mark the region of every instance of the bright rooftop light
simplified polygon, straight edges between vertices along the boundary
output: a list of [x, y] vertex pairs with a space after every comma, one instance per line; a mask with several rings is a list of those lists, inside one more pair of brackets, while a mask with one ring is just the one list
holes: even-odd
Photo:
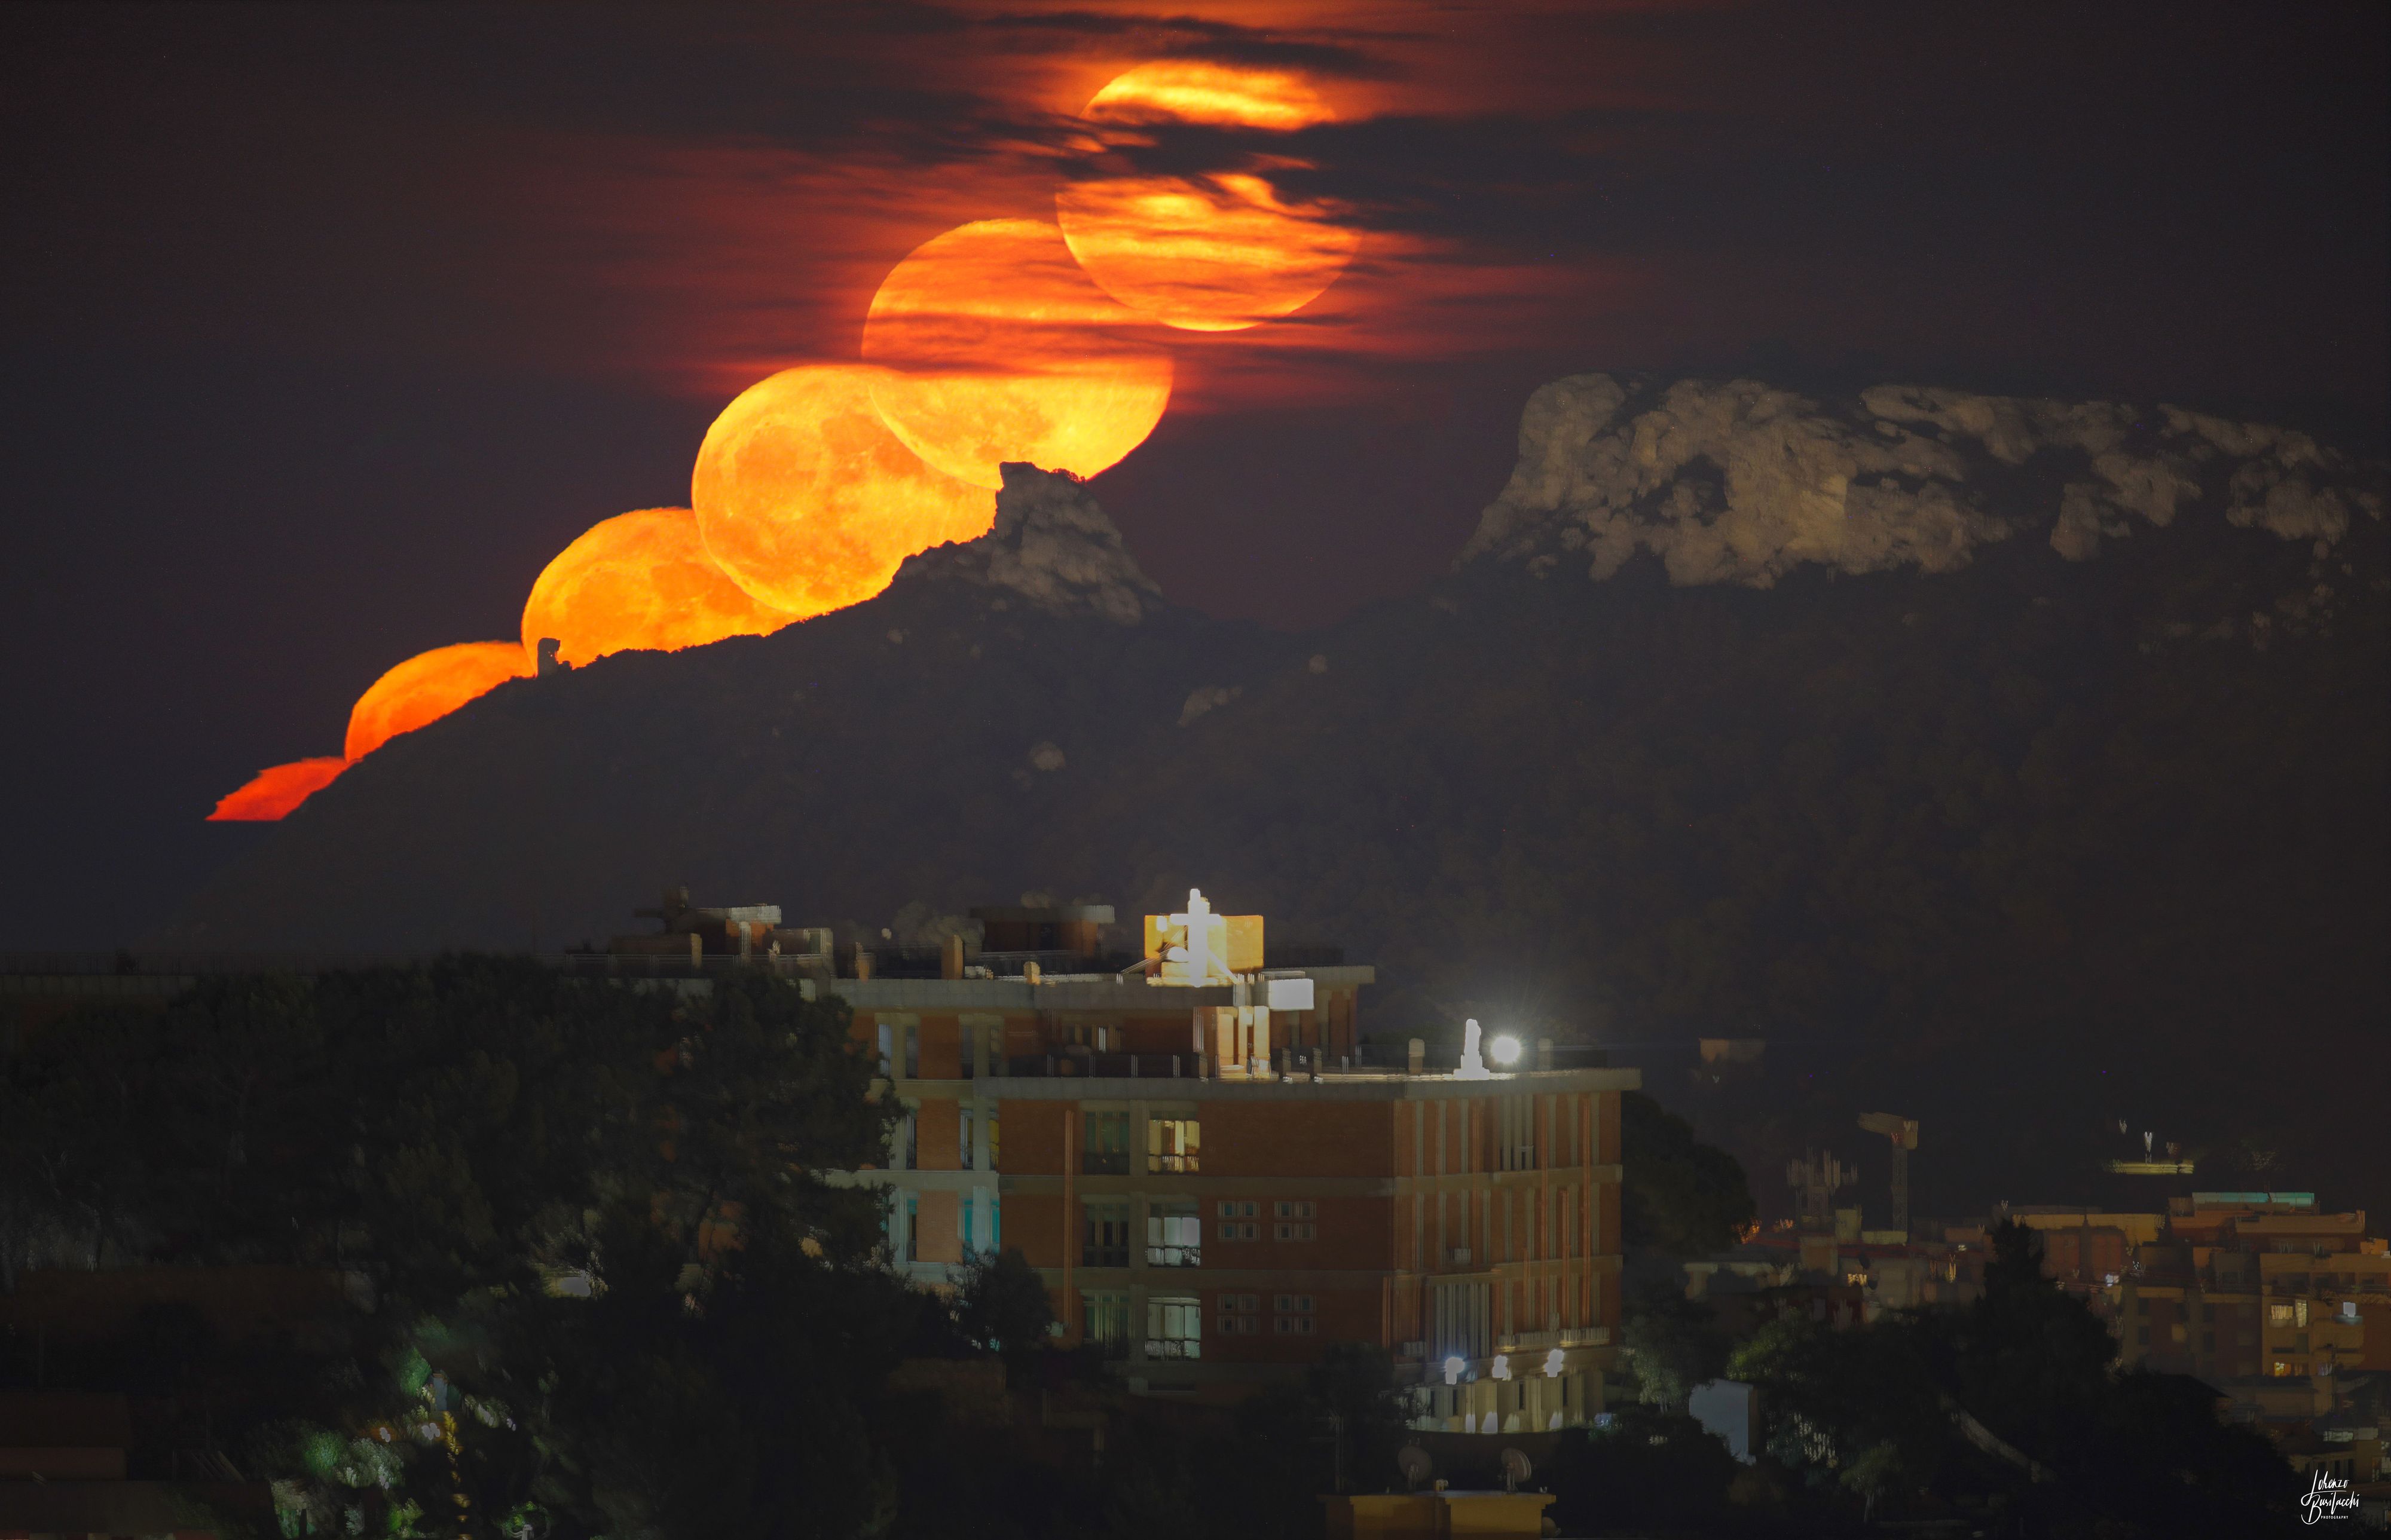
[[1491, 1059], [1499, 1066], [1508, 1068], [1518, 1062], [1521, 1055], [1522, 1046], [1519, 1038], [1507, 1033], [1494, 1037], [1489, 1046]]

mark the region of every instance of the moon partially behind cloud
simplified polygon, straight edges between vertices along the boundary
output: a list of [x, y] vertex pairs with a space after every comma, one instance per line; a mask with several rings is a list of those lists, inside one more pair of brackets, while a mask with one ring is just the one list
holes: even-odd
[[[1267, 172], [1302, 169], [1302, 161], [1280, 157], [1198, 176], [1123, 172], [1075, 179], [1056, 195], [1059, 226], [1075, 259], [1109, 295], [1169, 326], [1198, 331], [1237, 330], [1294, 312], [1319, 296], [1342, 273], [1359, 249], [1360, 236], [1334, 204], [1284, 198]], [[1319, 95], [1294, 74], [1189, 61], [1158, 61], [1130, 70], [1099, 90], [1083, 109], [1099, 147], [1116, 160], [1151, 142], [1155, 131], [1184, 123], [1282, 134], [1334, 120], [1334, 114]]]
[[737, 635], [767, 635], [799, 619], [793, 613], [763, 605], [738, 584], [705, 550], [695, 514], [689, 508], [668, 507], [629, 511], [593, 525], [548, 564], [533, 586], [521, 621], [524, 652], [535, 659], [542, 638], [555, 638], [561, 661], [578, 666], [613, 652], [640, 649], [676, 650]]
[[1000, 465], [1013, 460], [1092, 477], [1121, 460], [1150, 434], [1170, 402], [1173, 364], [1141, 315], [1100, 289], [1078, 265], [1056, 225], [1036, 220], [1002, 219], [974, 222], [933, 238], [898, 263], [872, 299], [863, 335], [863, 357], [885, 371], [872, 377], [871, 397], [896, 436], [931, 466], [981, 488], [1001, 486]]
[[905, 558], [939, 544], [975, 539], [993, 526], [994, 500], [989, 493], [934, 469], [893, 433], [874, 404], [872, 383], [884, 372], [860, 366], [820, 365], [784, 370], [749, 388], [731, 402], [706, 431], [691, 478], [691, 505], [704, 551], [756, 603], [801, 619], [861, 602], [884, 590]]
[[535, 671], [526, 651], [516, 642], [482, 642], [452, 645], [419, 654], [387, 671], [360, 697], [351, 712], [344, 749], [346, 760], [355, 762], [396, 736], [433, 722], [511, 679], [528, 675]]

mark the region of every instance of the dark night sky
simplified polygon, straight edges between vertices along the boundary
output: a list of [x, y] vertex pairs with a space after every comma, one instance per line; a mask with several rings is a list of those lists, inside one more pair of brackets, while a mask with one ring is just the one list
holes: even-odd
[[1170, 596], [1208, 610], [1298, 627], [1415, 585], [1444, 565], [1507, 471], [1519, 405], [1537, 382], [1583, 368], [1739, 371], [1824, 388], [1898, 378], [1990, 389], [2166, 399], [2294, 423], [2379, 451], [2385, 411], [2385, 14], [2380, 3], [2297, 5], [1709, 6], [1092, 5], [732, 8], [15, 6], [0, 9], [0, 108], [8, 146], [0, 332], [7, 558], [0, 564], [0, 672], [8, 719], [0, 948], [101, 945], [134, 936], [257, 829], [200, 823], [214, 799], [268, 763], [337, 751], [349, 701], [386, 666], [431, 646], [512, 635], [523, 592], [547, 558], [590, 522], [627, 508], [686, 502], [689, 463], [711, 414], [743, 384], [791, 362], [852, 356], [870, 289], [911, 246], [965, 219], [1050, 213], [1060, 122], [1118, 69], [1172, 53], [1304, 67], [1346, 118], [1305, 136], [1317, 188], [1352, 200], [1374, 232], [1354, 272], [1271, 339], [1189, 338], [1171, 415], [1096, 491]]

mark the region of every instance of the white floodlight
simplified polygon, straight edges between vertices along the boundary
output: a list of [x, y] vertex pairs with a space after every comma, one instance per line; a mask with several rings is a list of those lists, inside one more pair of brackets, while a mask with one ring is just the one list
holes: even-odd
[[1447, 1357], [1442, 1365], [1446, 1385], [1450, 1386], [1457, 1384], [1460, 1376], [1467, 1367], [1466, 1360], [1457, 1355]]
[[1506, 1033], [1494, 1037], [1490, 1045], [1491, 1057], [1497, 1065], [1507, 1069], [1517, 1063], [1521, 1056], [1522, 1045], [1516, 1035]]
[[1562, 1349], [1556, 1347], [1548, 1352], [1544, 1361], [1544, 1373], [1549, 1377], [1557, 1378], [1562, 1375], [1565, 1366], [1565, 1355]]

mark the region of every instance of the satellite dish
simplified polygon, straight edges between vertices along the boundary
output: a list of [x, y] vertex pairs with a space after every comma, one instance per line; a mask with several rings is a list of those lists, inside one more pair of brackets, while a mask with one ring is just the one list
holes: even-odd
[[1433, 1460], [1425, 1449], [1416, 1444], [1403, 1446], [1398, 1453], [1397, 1461], [1409, 1488], [1415, 1489], [1433, 1472]]
[[1533, 1469], [1531, 1459], [1518, 1447], [1506, 1447], [1501, 1453], [1500, 1461], [1506, 1482], [1506, 1492], [1516, 1493], [1519, 1485], [1532, 1476]]

